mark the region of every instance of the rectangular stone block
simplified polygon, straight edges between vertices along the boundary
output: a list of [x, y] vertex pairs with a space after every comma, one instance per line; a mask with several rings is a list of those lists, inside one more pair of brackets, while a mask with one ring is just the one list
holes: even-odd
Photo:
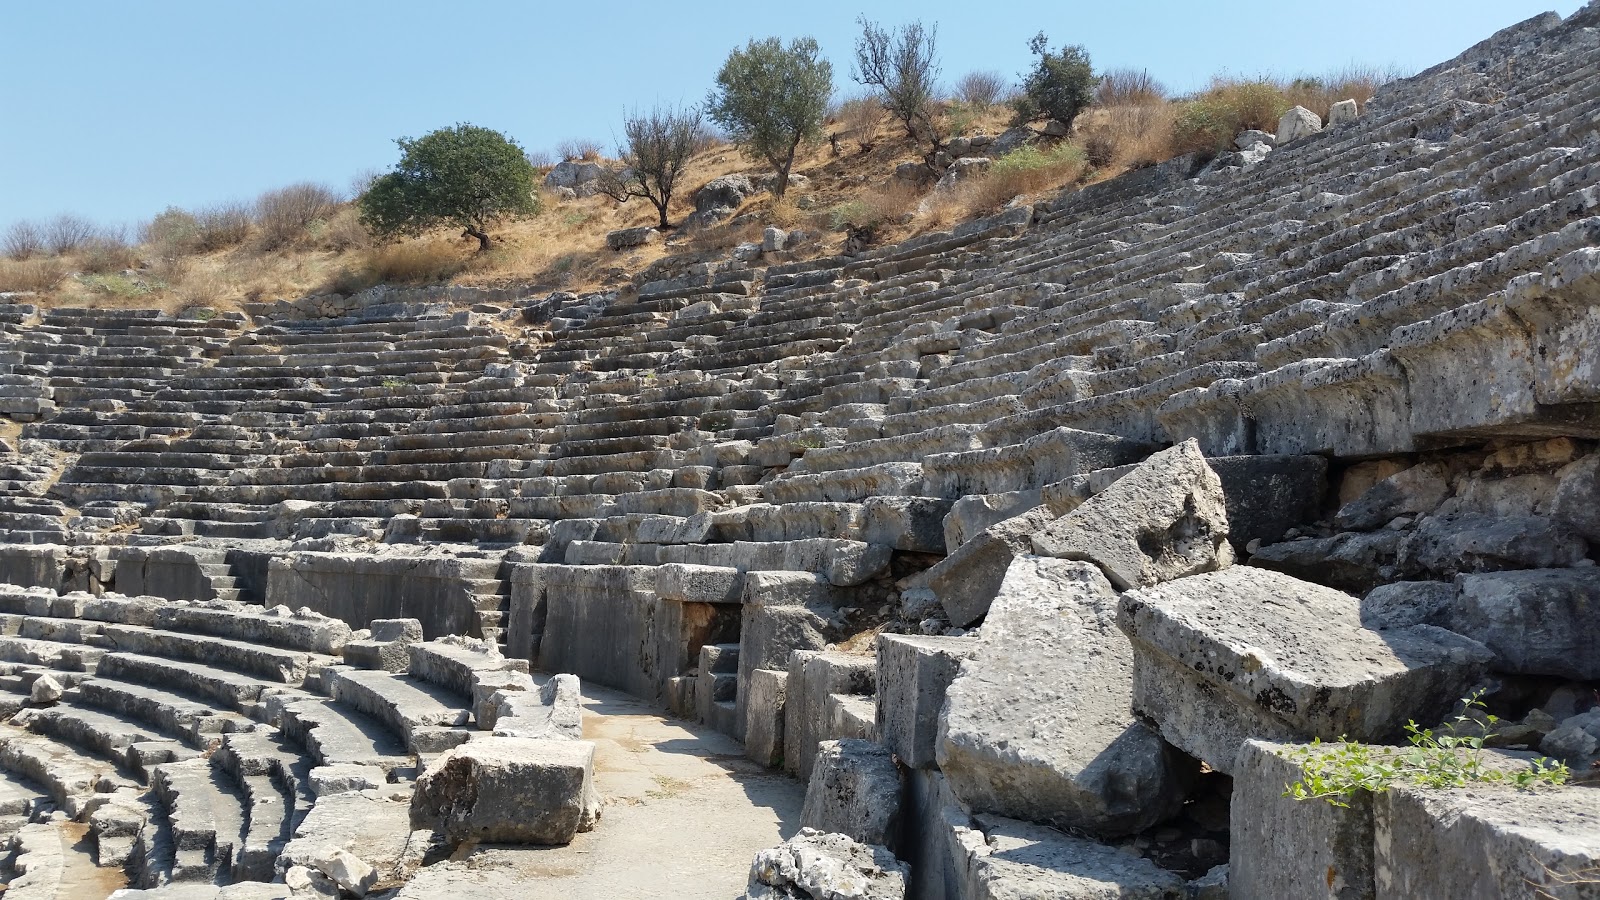
[[785, 702], [784, 769], [802, 780], [810, 775], [818, 742], [836, 737], [830, 717], [829, 699], [832, 694], [870, 694], [873, 690], [876, 672], [874, 658], [827, 651], [794, 651], [789, 660]]
[[1588, 785], [1521, 792], [1501, 785], [1444, 790], [1397, 787], [1374, 797], [1376, 900], [1489, 900], [1524, 896], [1562, 900], [1587, 900], [1600, 896], [1600, 793]]
[[1230, 772], [1240, 745], [1247, 739], [1290, 741], [1340, 738], [1381, 743], [1400, 739], [1406, 721], [1438, 722], [1486, 671], [1491, 655], [1480, 643], [1424, 624], [1380, 633], [1361, 626], [1358, 599], [1335, 590], [1252, 566], [1236, 566], [1125, 593], [1121, 596], [1118, 623], [1133, 641], [1133, 708], [1158, 724], [1167, 740], [1221, 772]]
[[1302, 778], [1302, 768], [1289, 759], [1290, 745], [1248, 740], [1240, 749], [1232, 769], [1234, 778], [1230, 815], [1230, 844], [1240, 850], [1230, 855], [1229, 889], [1232, 900], [1282, 900], [1286, 898], [1349, 900], [1374, 897], [1372, 796], [1363, 792], [1352, 797], [1348, 808], [1336, 807], [1320, 800], [1303, 801], [1283, 796], [1286, 787]]
[[879, 739], [906, 765], [913, 768], [931, 767], [936, 764], [939, 719], [947, 689], [956, 676], [962, 660], [970, 657], [977, 642], [969, 638], [881, 634], [877, 646], [877, 688], [875, 718]]
[[769, 669], [754, 669], [739, 685], [745, 713], [744, 746], [748, 757], [764, 766], [773, 767], [782, 765], [784, 748], [785, 698], [788, 672]]
[[594, 743], [582, 741], [492, 737], [480, 739], [449, 751], [432, 762], [417, 783], [411, 806], [412, 827], [432, 829], [454, 843], [469, 840], [497, 843], [560, 845], [569, 843], [578, 832], [590, 829], [598, 815], [598, 801], [593, 784]]

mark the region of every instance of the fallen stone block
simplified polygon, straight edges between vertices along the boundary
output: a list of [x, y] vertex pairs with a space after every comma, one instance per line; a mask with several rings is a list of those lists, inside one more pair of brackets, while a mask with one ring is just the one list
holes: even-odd
[[1150, 861], [1098, 842], [998, 816], [977, 815], [969, 826], [958, 824], [951, 829], [952, 854], [955, 858], [960, 897], [974, 900], [1166, 900], [1183, 896], [1184, 880]]
[[1450, 495], [1449, 473], [1444, 466], [1428, 464], [1409, 467], [1380, 481], [1340, 508], [1335, 516], [1334, 525], [1341, 530], [1370, 530], [1382, 527], [1397, 516], [1414, 516], [1432, 514]]
[[1314, 455], [1255, 455], [1211, 458], [1206, 463], [1216, 474], [1222, 486], [1230, 542], [1237, 547], [1244, 547], [1254, 540], [1268, 543], [1280, 540], [1289, 529], [1317, 519], [1327, 491], [1327, 459]]
[[801, 826], [824, 832], [844, 834], [861, 843], [896, 847], [899, 838], [901, 778], [892, 754], [879, 744], [868, 740], [849, 739], [821, 742], [808, 784], [801, 819]]
[[969, 809], [1113, 836], [1139, 831], [1174, 813], [1184, 800], [1192, 765], [1132, 714], [1134, 654], [1126, 636], [1117, 627], [1117, 596], [1100, 570], [1089, 563], [1025, 556], [1013, 564], [984, 625], [976, 647], [949, 688], [940, 722], [938, 763], [954, 792]]
[[1231, 855], [1227, 885], [1233, 900], [1283, 900], [1287, 898], [1370, 898], [1374, 897], [1372, 794], [1361, 791], [1350, 796], [1347, 807], [1337, 807], [1320, 800], [1300, 800], [1283, 796], [1287, 787], [1303, 778], [1302, 768], [1288, 755], [1296, 749], [1290, 745], [1251, 740], [1241, 746], [1232, 769], [1234, 779], [1230, 810], [1230, 844], [1241, 850]]
[[1227, 567], [1234, 559], [1228, 540], [1228, 521], [1221, 481], [1205, 462], [1196, 440], [1190, 440], [1152, 456], [1107, 488], [1032, 537], [1032, 546], [1037, 554], [1064, 559], [1092, 561], [1100, 566], [1118, 589], [1148, 585]]
[[1493, 668], [1510, 673], [1553, 676], [1584, 680], [1600, 679], [1600, 582], [1593, 568], [1518, 571], [1458, 576], [1455, 582], [1459, 592], [1454, 602], [1445, 607], [1442, 614], [1427, 621], [1483, 643], [1496, 655]]
[[1260, 547], [1250, 558], [1250, 565], [1276, 570], [1292, 576], [1354, 593], [1365, 593], [1379, 586], [1418, 573], [1403, 571], [1399, 564], [1399, 553], [1407, 535], [1400, 531], [1385, 530], [1369, 533], [1345, 533], [1326, 538], [1301, 539]]
[[1475, 786], [1445, 790], [1398, 786], [1373, 797], [1376, 896], [1385, 900], [1482, 900], [1524, 896], [1565, 900], [1600, 896], [1600, 798], [1593, 787], [1578, 786], [1520, 791], [1504, 786]]
[[359, 897], [364, 896], [378, 881], [378, 873], [372, 866], [348, 851], [331, 847], [329, 850], [312, 858], [308, 866], [314, 868], [345, 890]]
[[1497, 571], [1509, 569], [1571, 567], [1587, 559], [1588, 543], [1573, 530], [1552, 519], [1538, 516], [1500, 517], [1463, 515], [1459, 516], [1434, 516], [1423, 519], [1401, 547], [1399, 556], [1402, 568], [1428, 571], [1448, 577], [1459, 573]]
[[968, 627], [986, 614], [1013, 560], [1031, 552], [1032, 536], [1058, 517], [1046, 507], [1036, 507], [990, 527], [962, 545], [959, 549], [915, 579], [914, 587], [926, 586], [937, 597], [951, 624], [957, 627]]
[[877, 658], [876, 723], [879, 740], [906, 765], [914, 769], [936, 765], [940, 713], [944, 706], [948, 688], [959, 672], [962, 660], [970, 658], [979, 642], [971, 638], [882, 634], [878, 637]]
[[827, 834], [803, 827], [797, 836], [777, 847], [759, 852], [752, 863], [745, 900], [900, 900], [904, 898], [909, 869], [884, 848], [861, 844], [841, 834]]
[[1233, 567], [1123, 594], [1118, 622], [1134, 643], [1133, 708], [1158, 724], [1165, 738], [1218, 771], [1230, 772], [1240, 744], [1247, 739], [1303, 741], [1315, 737], [1381, 743], [1401, 737], [1406, 721], [1436, 722], [1483, 676], [1492, 655], [1478, 642], [1426, 624], [1381, 633], [1361, 626], [1358, 600], [1344, 593], [1264, 569]]
[[577, 833], [592, 828], [599, 811], [593, 781], [594, 744], [584, 741], [492, 737], [476, 740], [451, 750], [431, 762], [416, 785], [411, 808], [413, 828], [430, 828], [454, 843], [469, 840], [487, 842], [561, 846], [570, 842]]

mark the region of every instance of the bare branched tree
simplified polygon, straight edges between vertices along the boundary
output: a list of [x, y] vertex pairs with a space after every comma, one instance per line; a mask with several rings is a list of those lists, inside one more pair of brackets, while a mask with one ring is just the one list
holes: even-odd
[[925, 157], [930, 163], [942, 146], [934, 105], [939, 68], [936, 52], [937, 26], [925, 27], [919, 20], [900, 27], [891, 32], [863, 17], [858, 20], [863, 30], [855, 46], [855, 67], [851, 77], [858, 83], [876, 88], [881, 92], [884, 107], [901, 122], [908, 137], [929, 147]]
[[601, 191], [621, 203], [635, 197], [645, 198], [657, 209], [661, 229], [670, 228], [668, 208], [689, 159], [706, 145], [707, 134], [699, 107], [676, 107], [659, 105], [646, 112], [635, 111], [626, 117], [624, 123], [625, 142], [618, 152], [620, 165], [604, 171], [599, 181]]
[[54, 256], [70, 253], [82, 247], [99, 234], [99, 229], [93, 222], [80, 216], [69, 214], [62, 214], [51, 220], [44, 226], [44, 235], [46, 247]]
[[6, 256], [14, 260], [25, 260], [44, 252], [45, 240], [43, 231], [35, 222], [25, 220], [16, 222], [7, 229], [4, 236], [0, 241], [0, 247]]
[[277, 249], [291, 244], [302, 238], [315, 223], [329, 219], [339, 206], [340, 198], [331, 188], [315, 183], [303, 182], [263, 193], [256, 202], [256, 221], [259, 228], [262, 246], [267, 250]]

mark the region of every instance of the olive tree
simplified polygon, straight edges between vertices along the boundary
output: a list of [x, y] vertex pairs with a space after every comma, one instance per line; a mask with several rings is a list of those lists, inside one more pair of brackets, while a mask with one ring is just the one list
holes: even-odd
[[857, 21], [863, 30], [855, 45], [855, 67], [851, 77], [862, 85], [878, 88], [884, 107], [901, 122], [908, 137], [917, 142], [931, 145], [929, 160], [942, 146], [935, 110], [936, 84], [940, 70], [936, 55], [937, 26], [926, 27], [919, 21], [898, 28], [891, 32], [863, 17]]
[[1025, 75], [1021, 93], [1014, 102], [1017, 122], [1021, 124], [1043, 117], [1060, 120], [1070, 131], [1077, 116], [1093, 102], [1095, 89], [1099, 80], [1094, 74], [1089, 55], [1083, 46], [1065, 46], [1053, 54], [1049, 49], [1047, 36], [1041, 31], [1029, 43], [1030, 50], [1037, 58], [1033, 69]]
[[776, 36], [760, 40], [751, 40], [744, 49], [732, 51], [716, 77], [716, 86], [707, 99], [707, 115], [726, 130], [733, 142], [752, 158], [766, 161], [778, 175], [772, 193], [782, 198], [797, 150], [802, 142], [819, 139], [832, 93], [832, 64], [819, 56], [818, 42], [809, 37], [793, 39], [786, 48]]
[[378, 236], [416, 235], [442, 225], [462, 228], [463, 235], [478, 239], [480, 253], [491, 248], [489, 228], [503, 221], [538, 213], [535, 174], [520, 145], [500, 132], [464, 123], [436, 130], [416, 139], [401, 138], [396, 141], [403, 155], [395, 170], [378, 177], [359, 200], [361, 223]]
[[668, 207], [690, 158], [707, 144], [701, 109], [694, 107], [683, 108], [657, 105], [647, 112], [634, 112], [624, 119], [624, 144], [618, 151], [620, 165], [606, 169], [599, 180], [600, 190], [620, 203], [634, 197], [646, 198], [658, 211], [660, 229], [669, 228]]

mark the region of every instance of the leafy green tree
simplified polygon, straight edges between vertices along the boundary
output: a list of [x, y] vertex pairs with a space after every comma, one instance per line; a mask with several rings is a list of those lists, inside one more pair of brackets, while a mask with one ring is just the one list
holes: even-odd
[[773, 194], [783, 197], [795, 155], [800, 143], [819, 139], [832, 89], [832, 64], [819, 56], [818, 42], [809, 37], [793, 39], [785, 49], [780, 39], [773, 37], [749, 42], [745, 48], [732, 51], [716, 77], [717, 87], [708, 95], [707, 115], [726, 130], [734, 143], [753, 158], [767, 161], [777, 173]]
[[1093, 100], [1095, 88], [1099, 80], [1094, 74], [1089, 55], [1083, 46], [1065, 46], [1053, 53], [1049, 50], [1047, 36], [1041, 31], [1029, 43], [1030, 50], [1037, 58], [1033, 69], [1024, 76], [1021, 94], [1013, 104], [1018, 123], [1022, 124], [1042, 117], [1060, 120], [1070, 131], [1076, 118]]
[[488, 229], [499, 222], [535, 214], [539, 211], [534, 171], [519, 144], [497, 131], [464, 123], [431, 132], [418, 139], [401, 138], [396, 141], [403, 155], [395, 170], [377, 178], [359, 201], [361, 223], [378, 236], [416, 235], [442, 225], [460, 227], [464, 235], [478, 239], [480, 253], [492, 246]]
[[668, 208], [690, 158], [708, 144], [701, 110], [696, 107], [681, 108], [659, 105], [646, 112], [634, 112], [624, 119], [624, 143], [619, 152], [621, 166], [606, 169], [599, 180], [599, 190], [621, 203], [632, 197], [645, 198], [657, 209], [660, 229], [669, 229]]

